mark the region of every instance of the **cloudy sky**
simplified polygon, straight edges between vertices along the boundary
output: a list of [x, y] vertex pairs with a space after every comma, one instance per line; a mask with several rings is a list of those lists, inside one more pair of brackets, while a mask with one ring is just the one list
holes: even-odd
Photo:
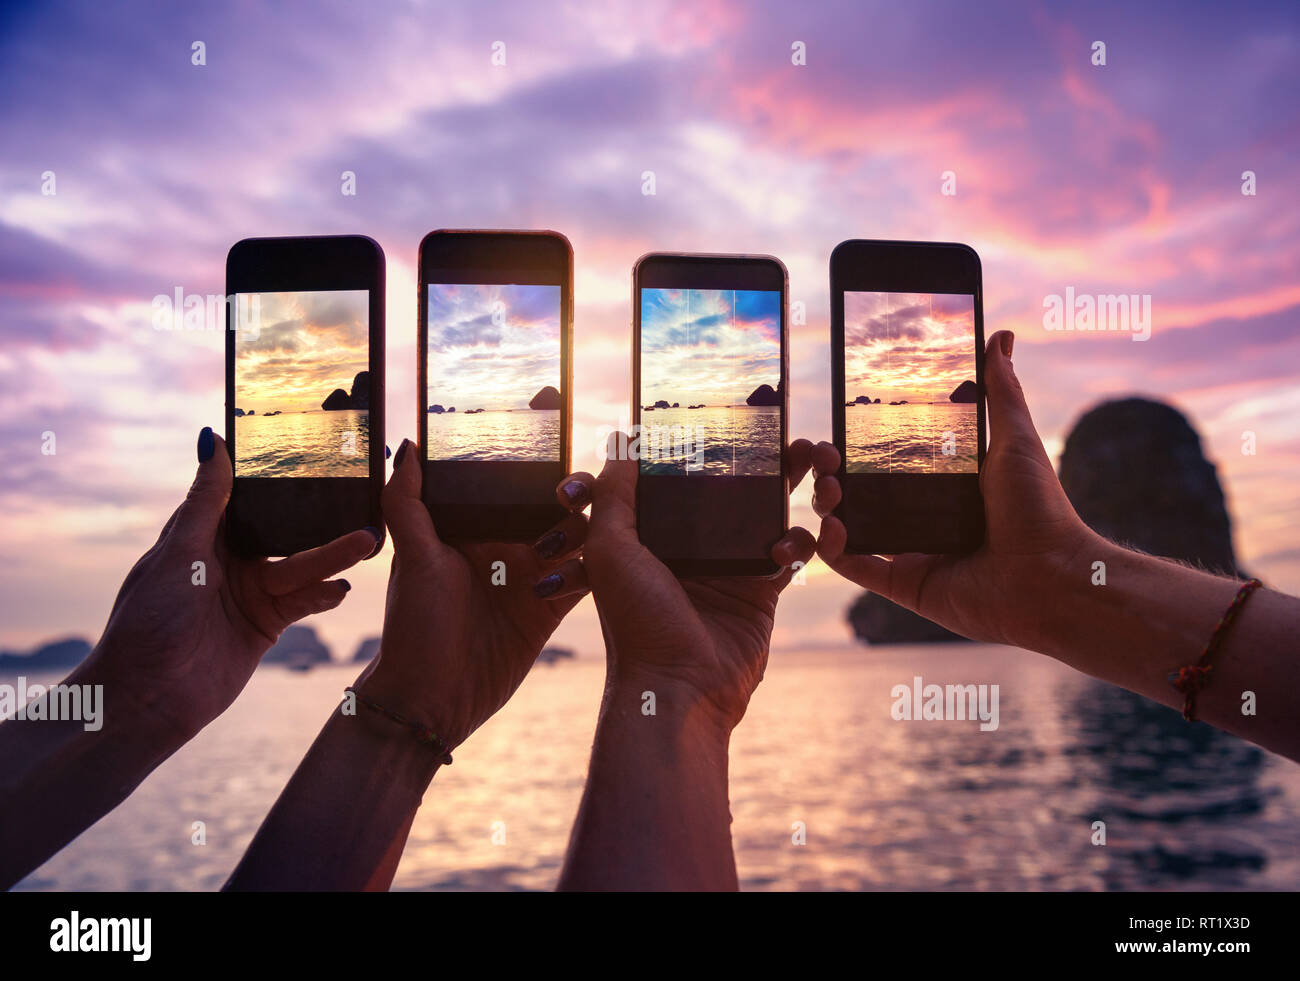
[[713, 406], [742, 404], [760, 384], [776, 387], [780, 380], [780, 293], [776, 291], [656, 289], [642, 289], [641, 336], [642, 403], [649, 405], [661, 400], [686, 405], [700, 403]]
[[561, 287], [544, 285], [458, 285], [430, 284], [428, 322], [428, 387], [426, 403], [459, 409], [526, 409], [531, 399], [545, 386], [561, 387], [560, 319]]
[[337, 388], [350, 393], [357, 372], [368, 370], [369, 328], [368, 292], [364, 290], [259, 293], [257, 310], [259, 323], [255, 330], [242, 330], [236, 333], [236, 405], [263, 414], [269, 411], [297, 412], [319, 410], [326, 397]]
[[975, 381], [975, 337], [973, 296], [954, 294], [917, 294], [845, 292], [845, 366], [846, 400], [862, 395], [889, 401], [929, 402], [945, 400], [965, 380]]
[[[1189, 414], [1224, 482], [1243, 564], [1272, 583], [1300, 593], [1300, 329], [1300, 185], [1294, 178], [1300, 142], [1300, 8], [1291, 0], [1241, 8], [1208, 2], [1150, 9], [1125, 2], [1001, 4], [689, 0], [357, 4], [339, 0], [301, 9], [291, 5], [138, 3], [6, 5], [0, 16], [0, 472], [0, 646], [19, 646], [68, 631], [97, 635], [130, 562], [150, 544], [192, 477], [197, 430], [223, 418], [221, 332], [153, 330], [150, 302], [160, 292], [221, 293], [226, 250], [243, 236], [363, 232], [379, 240], [388, 258], [388, 444], [414, 433], [417, 250], [431, 228], [553, 228], [575, 247], [575, 466], [595, 467], [599, 429], [629, 417], [630, 269], [651, 250], [768, 253], [782, 258], [807, 324], [791, 324], [791, 434], [829, 438], [828, 257], [839, 240], [864, 237], [968, 242], [983, 258], [987, 329], [1016, 329], [1016, 364], [1038, 424], [1054, 456], [1076, 417], [1101, 400], [1139, 393], [1166, 400]], [[1045, 331], [1042, 300], [1071, 286], [1078, 292], [1151, 294], [1152, 339]], [[854, 594], [816, 565], [784, 601], [777, 636], [844, 638], [842, 608]], [[388, 561], [381, 557], [353, 576], [349, 601], [316, 624], [341, 654], [379, 626]], [[812, 521], [804, 489], [791, 509], [794, 521]], [[57, 455], [41, 455], [42, 433], [56, 433]], [[1105, 67], [1091, 64], [1095, 40], [1107, 43]], [[1241, 194], [1243, 171], [1256, 174], [1257, 195]], [[568, 630], [595, 623], [586, 603]], [[1258, 453], [1242, 455], [1243, 433], [1254, 432]], [[355, 174], [356, 196], [342, 195], [344, 171]], [[954, 174], [956, 195], [941, 194], [945, 172]]]

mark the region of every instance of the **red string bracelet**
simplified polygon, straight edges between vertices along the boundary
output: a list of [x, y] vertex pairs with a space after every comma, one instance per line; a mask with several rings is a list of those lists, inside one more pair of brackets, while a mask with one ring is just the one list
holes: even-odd
[[1258, 579], [1250, 579], [1242, 585], [1216, 626], [1199, 659], [1195, 664], [1186, 666], [1168, 676], [1173, 687], [1185, 696], [1182, 714], [1184, 719], [1189, 722], [1195, 721], [1195, 700], [1198, 693], [1209, 681], [1213, 668], [1211, 661], [1219, 646], [1224, 634], [1250, 595], [1264, 584]]
[[444, 765], [449, 765], [453, 762], [449, 747], [429, 728], [419, 723], [408, 720], [385, 707], [368, 699], [356, 692], [354, 688], [349, 687], [345, 689], [345, 694], [352, 694], [358, 702], [392, 721], [412, 730], [418, 741], [428, 745], [438, 753], [439, 761]]

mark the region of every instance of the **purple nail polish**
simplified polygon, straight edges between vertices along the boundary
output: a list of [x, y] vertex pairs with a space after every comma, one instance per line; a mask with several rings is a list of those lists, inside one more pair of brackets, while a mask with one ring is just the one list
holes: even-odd
[[404, 438], [401, 444], [400, 444], [393, 461], [394, 470], [400, 468], [409, 444], [409, 440]]
[[572, 508], [586, 504], [589, 498], [589, 489], [586, 484], [578, 480], [570, 480], [562, 486], [561, 491]]
[[199, 463], [205, 463], [211, 459], [215, 450], [215, 443], [213, 431], [210, 427], [204, 427], [200, 432], [197, 444], [197, 454]]
[[566, 539], [565, 533], [561, 530], [555, 529], [541, 537], [533, 546], [536, 553], [540, 558], [549, 559], [561, 553], [564, 547]]
[[535, 595], [542, 599], [551, 596], [560, 590], [564, 584], [564, 577], [558, 572], [549, 575], [538, 581], [533, 588]]

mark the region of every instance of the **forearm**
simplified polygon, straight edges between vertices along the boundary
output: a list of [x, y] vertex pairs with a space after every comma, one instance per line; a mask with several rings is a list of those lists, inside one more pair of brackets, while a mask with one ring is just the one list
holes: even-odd
[[[1134, 551], [1099, 539], [1093, 556], [1082, 552], [1073, 560], [1031, 646], [1093, 676], [1180, 709], [1184, 698], [1170, 683], [1169, 674], [1196, 662], [1242, 582]], [[1300, 742], [1293, 721], [1300, 717], [1300, 685], [1296, 684], [1300, 661], [1300, 599], [1260, 588], [1248, 600], [1222, 638], [1209, 682], [1196, 698], [1196, 717], [1291, 758], [1300, 758]], [[1095, 561], [1105, 562], [1105, 585], [1093, 585]], [[1247, 691], [1255, 693], [1255, 714], [1243, 714]]]
[[[559, 883], [562, 890], [735, 890], [737, 879], [731, 840], [727, 777], [729, 735], [700, 704], [674, 690], [649, 683], [618, 682], [607, 686], [593, 749], [588, 778]], [[643, 714], [644, 691], [655, 691], [655, 715]]]
[[51, 720], [52, 712], [37, 710], [34, 703], [50, 704], [48, 694], [29, 704], [24, 721], [13, 717], [0, 726], [0, 828], [4, 828], [4, 848], [0, 850], [0, 888], [8, 889], [47, 860], [97, 820], [121, 803], [156, 767], [178, 749], [184, 740], [154, 724], [148, 712], [129, 696], [127, 686], [101, 670], [103, 655], [99, 651], [60, 684], [99, 692], [97, 721], [69, 719]]
[[389, 887], [421, 798], [438, 767], [436, 753], [415, 739], [412, 732], [358, 705], [355, 716], [336, 709], [272, 809], [225, 887], [236, 890], [381, 890]]

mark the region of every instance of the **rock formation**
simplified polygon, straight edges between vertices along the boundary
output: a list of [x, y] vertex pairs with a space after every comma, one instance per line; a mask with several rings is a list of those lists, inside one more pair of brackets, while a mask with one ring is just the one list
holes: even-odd
[[529, 401], [529, 408], [535, 410], [556, 410], [561, 408], [562, 400], [559, 392], [554, 386], [545, 386]]

